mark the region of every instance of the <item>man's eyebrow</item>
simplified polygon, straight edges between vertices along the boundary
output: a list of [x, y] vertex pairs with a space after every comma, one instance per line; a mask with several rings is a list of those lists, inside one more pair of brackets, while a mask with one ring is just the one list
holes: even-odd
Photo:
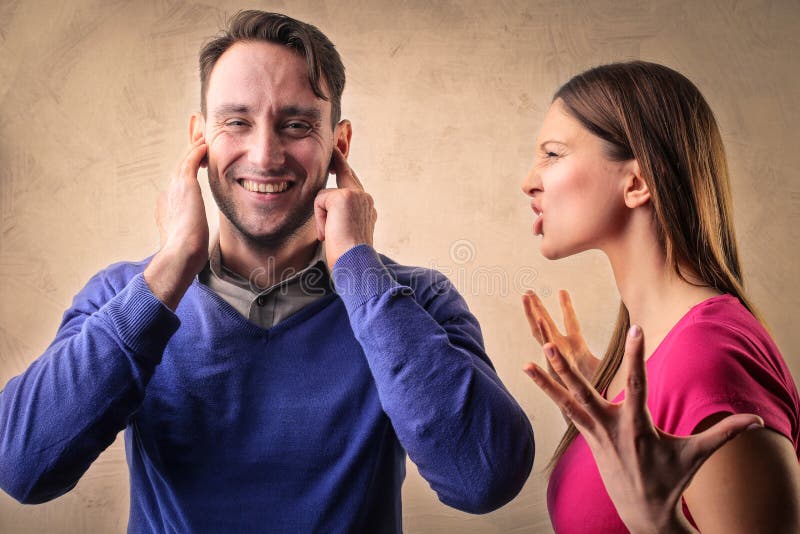
[[[281, 108], [278, 113], [282, 116], [297, 116], [318, 121], [322, 119], [322, 114], [321, 110], [315, 107], [307, 106], [298, 106], [292, 105]], [[214, 108], [214, 114], [218, 116], [222, 116], [234, 114], [251, 114], [252, 108], [245, 104], [231, 103], [222, 104]]]
[[222, 104], [214, 108], [214, 114], [217, 115], [240, 114], [246, 114], [250, 112], [251, 108], [247, 105], [243, 104], [231, 103]]
[[287, 106], [280, 109], [280, 114], [284, 116], [298, 116], [316, 120], [321, 120], [322, 116], [321, 110], [315, 107], [291, 106]]

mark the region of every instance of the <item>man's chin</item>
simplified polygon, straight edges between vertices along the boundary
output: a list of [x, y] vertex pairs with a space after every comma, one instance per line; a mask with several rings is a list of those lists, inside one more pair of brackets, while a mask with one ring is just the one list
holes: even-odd
[[229, 227], [241, 240], [251, 245], [260, 248], [277, 248], [288, 244], [294, 241], [299, 237], [307, 234], [311, 236], [314, 230], [312, 217], [308, 217], [305, 221], [301, 222], [286, 221], [282, 224], [266, 226], [258, 226], [252, 225], [248, 226], [241, 224], [230, 224]]

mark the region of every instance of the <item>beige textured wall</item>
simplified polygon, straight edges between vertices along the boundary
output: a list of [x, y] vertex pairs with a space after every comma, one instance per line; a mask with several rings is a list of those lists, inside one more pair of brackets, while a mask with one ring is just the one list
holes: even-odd
[[[553, 91], [572, 74], [598, 63], [637, 57], [662, 62], [684, 72], [704, 91], [718, 117], [728, 149], [732, 171], [738, 233], [752, 296], [760, 305], [795, 376], [800, 378], [800, 331], [797, 327], [800, 195], [797, 123], [800, 119], [800, 72], [798, 68], [800, 5], [797, 1], [580, 1], [524, 0], [493, 2], [362, 1], [220, 2], [206, 0], [29, 2], [1, 0], [0, 13], [0, 385], [23, 370], [46, 347], [72, 297], [95, 271], [119, 259], [139, 259], [153, 252], [159, 240], [152, 216], [156, 196], [187, 141], [187, 116], [197, 106], [196, 53], [201, 41], [215, 32], [224, 15], [248, 6], [281, 11], [318, 25], [338, 46], [349, 72], [343, 112], [355, 124], [351, 162], [379, 207], [376, 246], [400, 262], [437, 267], [453, 278], [483, 325], [487, 346], [501, 376], [533, 421], [539, 446], [535, 470], [522, 494], [504, 509], [482, 517], [469, 516], [442, 506], [412, 467], [404, 491], [404, 521], [407, 532], [549, 532], [542, 469], [563, 428], [558, 413], [519, 370], [526, 360], [539, 357], [518, 304], [523, 283], [550, 297], [557, 288], [571, 289], [590, 344], [600, 352], [609, 333], [617, 296], [604, 257], [591, 253], [554, 263], [543, 260], [530, 233], [532, 216], [518, 185], [532, 158], [535, 133]], [[120, 439], [95, 463], [73, 492], [49, 504], [28, 508], [0, 494], [0, 532], [124, 532], [128, 520], [127, 471]]]

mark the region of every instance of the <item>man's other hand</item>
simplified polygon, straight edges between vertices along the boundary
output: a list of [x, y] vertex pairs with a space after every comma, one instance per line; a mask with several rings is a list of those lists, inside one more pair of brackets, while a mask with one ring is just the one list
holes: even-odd
[[337, 189], [325, 189], [319, 192], [316, 198], [314, 208], [318, 240], [325, 241], [326, 258], [330, 269], [334, 266], [339, 257], [348, 250], [360, 244], [373, 245], [374, 227], [377, 217], [373, 199], [365, 190], [338, 147], [333, 147], [331, 169], [336, 174]]

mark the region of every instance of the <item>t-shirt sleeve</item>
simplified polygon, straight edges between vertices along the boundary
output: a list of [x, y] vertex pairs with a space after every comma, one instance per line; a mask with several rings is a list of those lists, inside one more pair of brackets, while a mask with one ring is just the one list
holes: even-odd
[[669, 340], [668, 346], [662, 348], [667, 350], [651, 384], [650, 393], [659, 399], [659, 403], [650, 402], [655, 424], [667, 432], [678, 435], [690, 435], [705, 418], [718, 413], [753, 413], [763, 418], [766, 426], [786, 436], [797, 448], [798, 422], [798, 410], [796, 390], [777, 349], [772, 343], [765, 343], [761, 336], [751, 335], [726, 325], [705, 321], [697, 321], [688, 325]]

